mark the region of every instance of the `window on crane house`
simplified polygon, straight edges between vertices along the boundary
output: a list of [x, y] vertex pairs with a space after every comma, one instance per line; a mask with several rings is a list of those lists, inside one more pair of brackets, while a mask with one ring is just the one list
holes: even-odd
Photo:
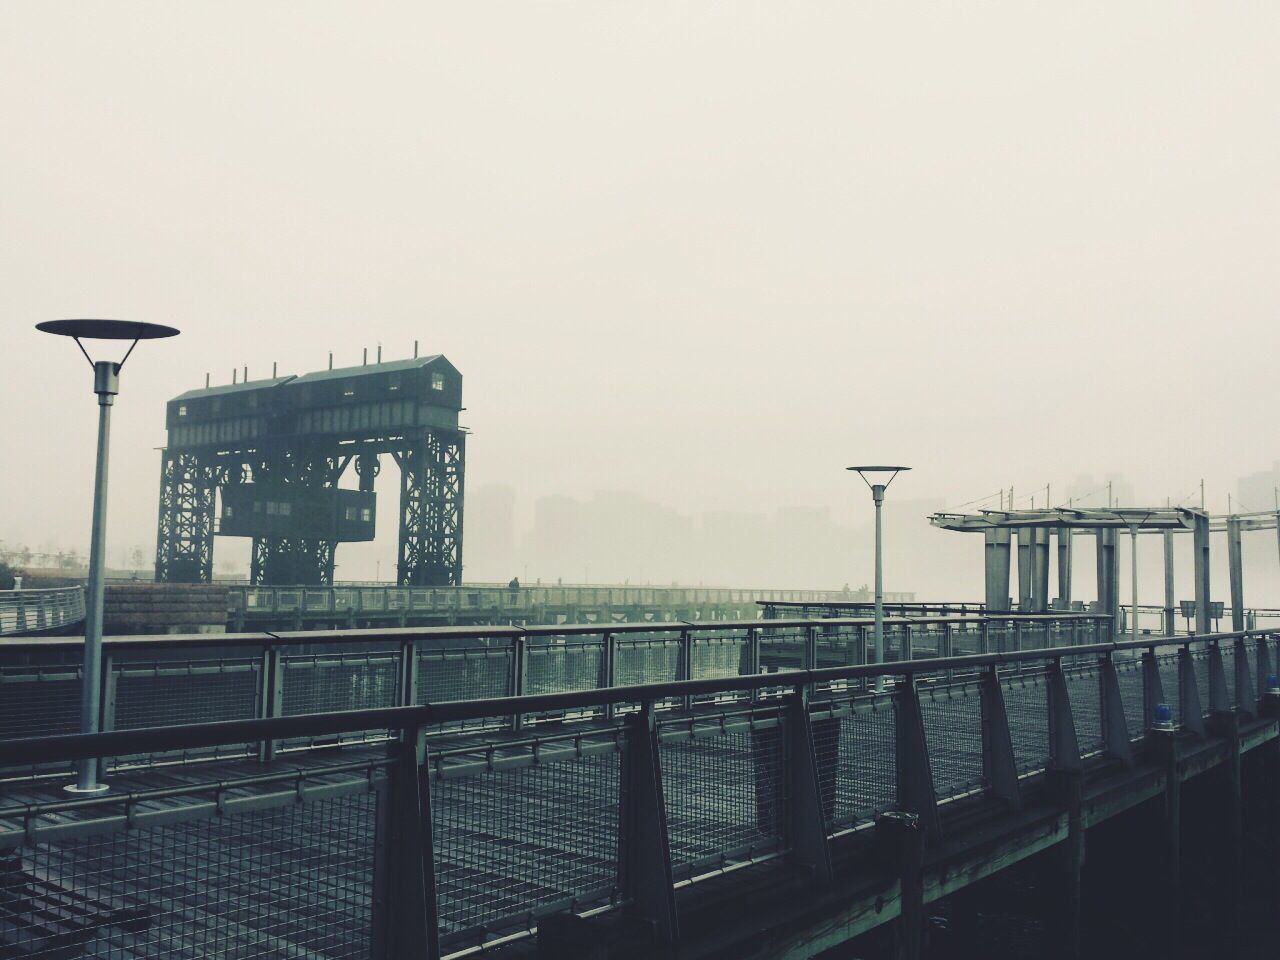
[[431, 376], [431, 386], [434, 391], [444, 391], [445, 379], [444, 374], [439, 372], [433, 372]]
[[267, 501], [266, 506], [266, 511], [267, 515], [277, 515], [279, 507], [278, 503], [275, 501]]
[[356, 384], [354, 380], [346, 380], [343, 385], [343, 397], [346, 398], [354, 397], [356, 392]]
[[183, 404], [178, 406], [177, 414], [179, 418], [180, 417], [185, 418], [188, 414], [188, 409], [187, 405]]

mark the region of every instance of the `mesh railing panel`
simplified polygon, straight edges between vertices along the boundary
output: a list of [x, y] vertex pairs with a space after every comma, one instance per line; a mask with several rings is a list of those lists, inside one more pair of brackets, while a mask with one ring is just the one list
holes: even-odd
[[1064, 669], [1064, 676], [1079, 748], [1082, 755], [1102, 749], [1103, 744], [1102, 711], [1100, 674], [1096, 668], [1079, 668]]
[[984, 778], [983, 767], [982, 713], [980, 691], [976, 685], [966, 684], [919, 690], [919, 697], [935, 795], [940, 800], [956, 796], [981, 787]]
[[0, 667], [0, 740], [32, 736], [75, 732], [79, 730], [80, 702], [82, 681], [77, 664], [63, 665]]
[[760, 667], [763, 672], [803, 669], [805, 665], [806, 630], [802, 628], [766, 628], [762, 632], [760, 640]]
[[72, 957], [145, 958], [367, 958], [371, 951], [376, 793], [363, 792], [261, 811], [0, 850], [0, 955], [48, 960]]
[[[0, 667], [0, 739], [13, 739], [35, 736], [74, 733], [80, 729], [80, 705], [82, 680], [78, 663], [60, 665], [29, 665]], [[70, 764], [63, 762], [22, 766], [0, 766], [0, 779], [65, 771]]]
[[476, 699], [486, 699], [507, 696], [509, 691], [513, 655], [511, 649], [469, 650], [441, 653], [434, 652], [419, 655], [415, 702], [421, 704]]
[[1211, 710], [1211, 701], [1209, 687], [1209, 670], [1208, 653], [1207, 649], [1197, 650], [1192, 653], [1191, 662], [1195, 675], [1201, 710], [1206, 714]]
[[641, 638], [618, 636], [615, 643], [614, 680], [615, 686], [626, 686], [679, 680], [680, 643], [675, 637], [659, 638]]
[[833, 831], [868, 821], [895, 806], [897, 798], [896, 765], [896, 706], [890, 698], [883, 697], [844, 705], [843, 715], [825, 716], [820, 712], [813, 716], [813, 733], [820, 791], [828, 830]]
[[476, 943], [513, 926], [525, 926], [532, 917], [571, 908], [580, 910], [617, 898], [620, 753], [615, 752], [516, 768], [490, 770], [474, 776], [433, 780], [431, 797], [438, 908], [443, 941]]
[[524, 692], [531, 695], [593, 689], [600, 686], [603, 655], [603, 639], [586, 642], [571, 642], [528, 643], [525, 653], [525, 679]]
[[660, 743], [663, 785], [674, 879], [686, 879], [705, 868], [715, 868], [780, 850], [787, 797], [781, 730], [778, 726], [762, 729], [732, 731], [709, 737], [666, 739]]
[[1015, 761], [1020, 773], [1047, 767], [1049, 759], [1047, 688], [1044, 675], [1040, 673], [1026, 673], [1005, 681], [1003, 691]]
[[[365, 653], [334, 653], [311, 655], [295, 655], [282, 658], [283, 682], [282, 714], [286, 716], [306, 714], [391, 707], [398, 703], [399, 651], [381, 651]], [[317, 745], [385, 739], [389, 735], [387, 730], [373, 730], [314, 738], [290, 739], [281, 745], [286, 749]]]

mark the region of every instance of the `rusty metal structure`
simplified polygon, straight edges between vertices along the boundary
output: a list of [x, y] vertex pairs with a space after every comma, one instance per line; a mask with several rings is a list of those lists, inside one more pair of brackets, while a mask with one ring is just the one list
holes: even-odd
[[[251, 581], [256, 584], [331, 585], [338, 542], [372, 539], [374, 532], [374, 482], [386, 454], [400, 467], [398, 584], [435, 586], [461, 583], [466, 431], [457, 423], [462, 406], [462, 375], [445, 357], [437, 355], [251, 381], [245, 381], [184, 392], [167, 404], [168, 442], [162, 456], [155, 577], [160, 582], [211, 582], [215, 534], [253, 536]], [[354, 465], [362, 498], [337, 489], [349, 466]]]

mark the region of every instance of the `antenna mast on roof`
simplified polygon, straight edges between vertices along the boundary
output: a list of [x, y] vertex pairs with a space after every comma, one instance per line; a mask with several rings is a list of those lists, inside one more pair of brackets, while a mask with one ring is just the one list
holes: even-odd
[[414, 353], [413, 355], [414, 359], [417, 359], [419, 354], [419, 341], [415, 338], [414, 345]]
[[208, 389], [210, 386], [210, 373], [206, 372], [205, 388]]

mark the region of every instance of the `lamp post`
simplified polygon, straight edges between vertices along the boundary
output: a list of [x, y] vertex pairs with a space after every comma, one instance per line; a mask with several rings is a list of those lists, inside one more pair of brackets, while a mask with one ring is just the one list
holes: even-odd
[[[857, 472], [871, 490], [875, 509], [874, 624], [874, 648], [876, 664], [884, 664], [885, 657], [883, 618], [882, 518], [882, 508], [885, 492], [898, 473], [912, 469], [904, 466], [863, 465], [847, 467], [849, 471]], [[882, 674], [876, 679], [875, 688], [878, 693], [884, 689], [884, 678]], [[887, 481], [879, 482], [878, 477], [888, 473]]]
[[[82, 666], [81, 733], [96, 733], [99, 726], [107, 483], [111, 408], [119, 388], [119, 373], [139, 340], [169, 337], [179, 334], [177, 329], [157, 324], [112, 320], [68, 319], [42, 322], [35, 326], [39, 331], [73, 338], [94, 371], [93, 389], [98, 398], [99, 415], [91, 535], [85, 610], [85, 640]], [[80, 339], [133, 340], [120, 362], [91, 359]], [[106, 790], [107, 786], [98, 782], [98, 758], [88, 758], [79, 762], [76, 783], [65, 787], [69, 792], [96, 793]]]

